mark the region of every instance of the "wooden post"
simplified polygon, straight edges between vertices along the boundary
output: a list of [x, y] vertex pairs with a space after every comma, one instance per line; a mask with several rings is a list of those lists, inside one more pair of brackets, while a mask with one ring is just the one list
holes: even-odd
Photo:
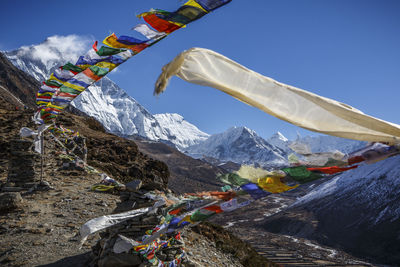
[[41, 147], [41, 166], [40, 181], [42, 184], [43, 180], [43, 171], [44, 165], [43, 167], [44, 163], [44, 135], [42, 131], [40, 138], [41, 144], [40, 143]]

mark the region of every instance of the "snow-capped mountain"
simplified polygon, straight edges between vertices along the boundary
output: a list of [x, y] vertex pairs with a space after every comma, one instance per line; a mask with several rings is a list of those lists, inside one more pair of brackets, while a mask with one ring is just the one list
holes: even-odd
[[364, 164], [355, 169], [347, 171], [321, 184], [296, 201], [289, 209], [282, 213], [275, 215], [263, 222], [266, 229], [288, 235], [318, 240], [324, 244], [338, 246], [362, 257], [368, 257], [377, 262], [391, 264], [397, 267], [400, 262], [400, 244], [399, 240], [400, 230], [400, 155], [398, 155], [370, 165]]
[[222, 133], [212, 135], [206, 140], [196, 145], [188, 147], [186, 151], [190, 155], [197, 158], [212, 157], [224, 162], [229, 161], [242, 164], [258, 164], [265, 167], [271, 166], [282, 165], [287, 163], [285, 152], [279, 148], [269, 143], [259, 136], [258, 136], [256, 132], [245, 127], [233, 127]]
[[74, 63], [80, 55], [83, 55], [88, 50], [90, 42], [89, 38], [75, 35], [70, 35], [66, 36], [51, 36], [41, 43], [36, 45], [24, 46], [12, 51], [2, 51], [7, 57], [9, 61], [13, 63], [13, 65], [34, 77], [37, 80], [41, 82], [47, 79], [56, 67], [60, 66], [68, 62]]
[[292, 151], [289, 147], [290, 142], [291, 143], [283, 134], [278, 131], [269, 138], [268, 137], [267, 142], [279, 148], [288, 153], [292, 153]]
[[[102, 123], [106, 130], [112, 133], [123, 136], [139, 136], [156, 141], [163, 141], [174, 144], [179, 149], [184, 149], [186, 146], [195, 144], [199, 141], [204, 140], [208, 135], [202, 132], [178, 115], [161, 114], [157, 115], [158, 119], [149, 112], [133, 98], [106, 76], [102, 80], [91, 86], [73, 101], [72, 105]], [[3, 52], [7, 57], [15, 66], [29, 74], [39, 81], [45, 81], [56, 68], [68, 62], [74, 63], [80, 55], [84, 55], [90, 47], [90, 40], [84, 37], [75, 35], [68, 36], [53, 36], [48, 38], [41, 44], [29, 46], [24, 46], [16, 50], [8, 52]]]
[[344, 153], [350, 153], [354, 151], [358, 150], [366, 146], [367, 142], [363, 141], [352, 140], [338, 137], [325, 135], [319, 135], [317, 136], [308, 136], [302, 137], [298, 136], [296, 141], [301, 143], [306, 144], [310, 147], [311, 152], [315, 153], [322, 152], [331, 152], [337, 150]]
[[350, 153], [354, 151], [358, 150], [366, 146], [367, 142], [347, 139], [338, 137], [325, 135], [307, 136], [302, 137], [298, 135], [295, 141], [288, 140], [284, 135], [279, 132], [277, 132], [267, 139], [267, 142], [281, 149], [289, 154], [295, 152], [289, 146], [294, 142], [299, 143], [307, 145], [312, 153], [328, 152], [332, 152], [337, 150], [343, 153]]
[[194, 125], [186, 121], [181, 115], [174, 113], [166, 113], [162, 114], [155, 114], [154, 116], [162, 127], [163, 127], [170, 136], [175, 137], [173, 143], [177, 146], [180, 151], [188, 147], [196, 144], [207, 139], [210, 135], [201, 131]]
[[[398, 197], [400, 193], [400, 156], [396, 156], [370, 165], [365, 164], [355, 169], [347, 171], [324, 183], [297, 200], [293, 205], [294, 206], [309, 204], [316, 201], [320, 202], [329, 196], [334, 196], [336, 202], [344, 201], [343, 202], [351, 203], [351, 206], [358, 205], [373, 211], [374, 215], [361, 219], [369, 222], [367, 223], [375, 224], [387, 220], [396, 220], [400, 219], [400, 208], [399, 204], [400, 198]], [[324, 201], [326, 206], [330, 206], [335, 204]]]

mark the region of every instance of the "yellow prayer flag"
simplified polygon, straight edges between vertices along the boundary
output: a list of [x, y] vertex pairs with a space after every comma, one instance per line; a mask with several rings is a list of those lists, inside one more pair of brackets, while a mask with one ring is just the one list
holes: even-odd
[[198, 8], [207, 13], [208, 13], [203, 7], [194, 0], [190, 0], [183, 5], [184, 6], [192, 6]]
[[262, 189], [271, 193], [281, 193], [295, 188], [299, 186], [300, 185], [290, 186], [289, 186], [285, 184], [282, 182], [280, 177], [275, 177], [267, 177], [259, 178], [257, 182], [258, 186], [262, 188]]

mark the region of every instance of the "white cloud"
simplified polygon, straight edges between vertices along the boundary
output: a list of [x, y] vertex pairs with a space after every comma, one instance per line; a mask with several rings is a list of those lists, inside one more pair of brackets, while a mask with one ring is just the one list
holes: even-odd
[[29, 46], [25, 46], [21, 47], [19, 51], [18, 56], [28, 56], [36, 60], [40, 60], [44, 65], [49, 66], [53, 62], [60, 62], [60, 60], [67, 62], [75, 63], [78, 57], [86, 53], [90, 49], [92, 41], [94, 42], [93, 38], [86, 36], [72, 35], [64, 36], [60, 36], [56, 35], [47, 38], [43, 43], [37, 45]]

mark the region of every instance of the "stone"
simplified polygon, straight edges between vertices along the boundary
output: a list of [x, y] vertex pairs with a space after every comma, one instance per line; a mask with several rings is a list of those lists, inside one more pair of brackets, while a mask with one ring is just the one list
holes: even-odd
[[0, 211], [8, 211], [20, 208], [23, 200], [19, 192], [7, 192], [5, 193], [0, 193]]
[[135, 180], [134, 180], [125, 184], [126, 188], [127, 191], [134, 192], [140, 189], [142, 185], [142, 181], [137, 179]]
[[134, 254], [130, 253], [122, 253], [118, 254], [114, 253], [110, 253], [98, 261], [98, 266], [101, 267], [109, 267], [120, 266], [118, 267], [139, 266], [142, 262], [142, 261], [139, 255]]
[[53, 190], [55, 189], [46, 181], [41, 181], [38, 185], [36, 189], [36, 190], [40, 191], [44, 191]]

